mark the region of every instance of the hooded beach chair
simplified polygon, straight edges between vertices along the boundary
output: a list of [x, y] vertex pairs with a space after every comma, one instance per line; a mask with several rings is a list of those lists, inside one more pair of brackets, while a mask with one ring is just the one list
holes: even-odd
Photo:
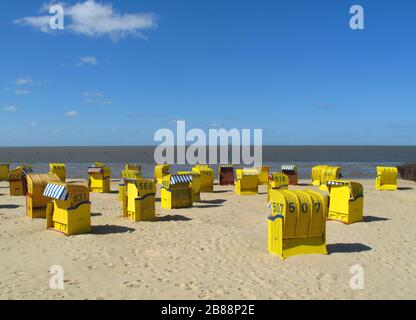
[[89, 176], [89, 182], [88, 184], [90, 192], [105, 193], [110, 193], [111, 191], [110, 187], [111, 179], [111, 172], [110, 168], [103, 164], [99, 162], [95, 162], [92, 166], [89, 167], [87, 172]]
[[26, 178], [27, 180], [26, 208], [26, 215], [30, 218], [46, 218], [46, 207], [49, 199], [43, 195], [45, 189], [48, 183], [53, 182], [60, 182], [59, 177], [55, 173], [51, 174], [28, 174]]
[[296, 164], [286, 164], [281, 166], [281, 170], [283, 174], [287, 175], [289, 179], [289, 185], [297, 185], [298, 183], [298, 168]]
[[44, 190], [43, 196], [49, 198], [49, 202], [46, 209], [47, 229], [51, 229], [62, 233], [68, 236], [73, 235], [89, 233], [91, 232], [91, 204], [89, 200], [89, 188], [84, 185], [73, 183], [65, 183], [60, 182], [56, 183], [49, 183]]
[[9, 186], [10, 196], [25, 196], [27, 192], [27, 178], [26, 180], [27, 175], [33, 172], [32, 167], [30, 166], [19, 166], [9, 172]]
[[234, 167], [231, 165], [219, 165], [218, 168], [219, 173], [218, 174], [219, 181], [219, 185], [224, 186], [230, 185], [234, 185], [235, 183]]
[[235, 194], [240, 195], [254, 195], [258, 194], [258, 185], [259, 181], [258, 174], [258, 170], [254, 169], [236, 169], [236, 175]]
[[397, 191], [398, 185], [397, 181], [398, 179], [398, 171], [397, 167], [384, 167], [378, 166], [377, 169], [377, 174], [375, 186], [377, 190], [382, 191]]
[[61, 181], [61, 182], [65, 182], [66, 180], [66, 168], [65, 164], [59, 163], [50, 163], [49, 166], [50, 170], [49, 171], [50, 174], [54, 174], [53, 173], [57, 175]]
[[269, 253], [276, 255], [283, 259], [291, 256], [303, 254], [327, 254], [326, 243], [326, 234], [325, 221], [327, 210], [327, 197], [318, 192], [308, 190], [304, 191], [271, 190], [269, 206], [272, 212], [268, 219], [268, 249]]
[[364, 196], [363, 186], [359, 183], [355, 182], [340, 180], [330, 180], [326, 182], [329, 192], [329, 202], [328, 219], [335, 220], [348, 224], [361, 221], [363, 220]]
[[161, 205], [163, 209], [169, 209], [187, 208], [193, 206], [193, 193], [191, 187], [192, 179], [192, 175], [188, 174], [174, 174], [163, 177], [163, 184], [161, 188]]
[[200, 188], [200, 192], [203, 193], [212, 193], [214, 190], [214, 172], [212, 168], [211, 168], [207, 165], [197, 165], [192, 168], [192, 172], [194, 172], [200, 175], [201, 184]]
[[279, 190], [288, 189], [289, 181], [289, 179], [287, 175], [282, 173], [274, 172], [269, 174], [269, 184], [267, 190], [267, 202], [270, 202], [270, 191], [273, 190]]

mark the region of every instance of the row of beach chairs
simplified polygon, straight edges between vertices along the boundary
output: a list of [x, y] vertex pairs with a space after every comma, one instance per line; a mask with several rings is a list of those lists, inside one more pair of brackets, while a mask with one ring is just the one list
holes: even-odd
[[[342, 180], [341, 168], [325, 165], [316, 166], [311, 169], [312, 186], [317, 186], [320, 190], [290, 190], [290, 185], [298, 185], [298, 171], [296, 165], [283, 165], [280, 172], [270, 172], [268, 165], [257, 169], [235, 169], [230, 165], [223, 165], [218, 168], [219, 185], [234, 185], [236, 195], [258, 195], [259, 185], [267, 185], [267, 202], [272, 214], [268, 218], [268, 251], [283, 258], [298, 254], [313, 253], [326, 253], [326, 244], [325, 219], [335, 220], [348, 224], [363, 220], [364, 196], [363, 186], [357, 182]], [[10, 196], [26, 196], [26, 215], [31, 218], [44, 218], [47, 222], [47, 228], [71, 235], [91, 232], [91, 211], [90, 192], [110, 193], [111, 168], [102, 163], [96, 162], [88, 168], [88, 186], [78, 182], [66, 182], [66, 168], [64, 164], [51, 163], [49, 173], [34, 174], [31, 166], [20, 166], [10, 171], [8, 165], [0, 165], [1, 179], [9, 181]], [[165, 209], [188, 208], [201, 201], [201, 193], [214, 193], [214, 170], [207, 165], [196, 165], [189, 171], [170, 173], [171, 165], [155, 165], [154, 180], [142, 178], [141, 165], [129, 163], [121, 173], [122, 181], [118, 189], [118, 198], [121, 204], [122, 216], [133, 221], [156, 221], [155, 211], [156, 189], [160, 185], [161, 207]], [[397, 190], [397, 169], [393, 167], [377, 167], [376, 190]]]

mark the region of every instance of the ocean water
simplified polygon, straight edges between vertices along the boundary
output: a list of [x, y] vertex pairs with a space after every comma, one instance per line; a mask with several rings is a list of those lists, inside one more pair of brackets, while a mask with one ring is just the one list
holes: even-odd
[[[376, 165], [396, 166], [405, 163], [416, 162], [416, 146], [277, 146], [263, 146], [263, 163], [270, 166], [272, 171], [280, 171], [281, 164], [298, 163], [300, 179], [309, 179], [311, 174], [311, 167], [320, 164], [336, 165], [342, 167], [342, 173], [345, 178], [375, 178]], [[12, 167], [22, 164], [31, 164], [36, 172], [48, 172], [49, 162], [67, 163], [67, 174], [69, 178], [87, 178], [87, 167], [94, 161], [99, 161], [108, 165], [112, 170], [114, 178], [120, 178], [120, 172], [126, 163], [142, 163], [142, 171], [144, 176], [149, 178], [153, 177], [154, 163], [154, 146], [145, 146], [143, 147], [30, 147], [25, 148], [21, 147], [12, 148], [8, 147], [0, 147], [0, 163], [10, 163]], [[191, 170], [192, 165], [172, 165], [171, 172]], [[236, 168], [245, 167], [244, 165], [235, 165]], [[212, 165], [216, 173], [218, 166]], [[231, 151], [229, 156], [231, 160]]]
[[[379, 163], [359, 162], [307, 162], [298, 162], [299, 172], [300, 179], [310, 179], [312, 166], [320, 164], [325, 164], [329, 165], [340, 166], [344, 178], [375, 178], [376, 172], [376, 167]], [[67, 163], [67, 178], [88, 178], [87, 170], [91, 163]], [[112, 179], [119, 179], [121, 170], [123, 170], [125, 165], [124, 163], [105, 163], [112, 169]], [[49, 163], [30, 163], [32, 166], [35, 173], [49, 172]], [[148, 164], [144, 163], [142, 166], [142, 172], [144, 177], [149, 178], [153, 178], [154, 164]], [[193, 167], [190, 165], [172, 165], [171, 170], [172, 173], [179, 171], [189, 171]], [[279, 171], [282, 164], [286, 163], [267, 162], [263, 164], [270, 166], [270, 171]], [[395, 162], [384, 162], [383, 165], [392, 166], [396, 166], [401, 163]], [[211, 165], [217, 175], [218, 170], [217, 165]], [[20, 164], [17, 163], [11, 163], [11, 168], [12, 168]], [[240, 166], [236, 165], [235, 168], [242, 168], [245, 166]]]

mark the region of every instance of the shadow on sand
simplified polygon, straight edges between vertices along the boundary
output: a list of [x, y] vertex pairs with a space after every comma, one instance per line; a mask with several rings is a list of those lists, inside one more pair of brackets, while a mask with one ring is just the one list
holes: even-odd
[[103, 216], [102, 215], [104, 214], [100, 213], [91, 213], [91, 217]]
[[413, 190], [413, 188], [411, 187], [398, 187], [397, 189], [400, 191]]
[[0, 205], [0, 209], [16, 209], [22, 206], [18, 205]]
[[327, 250], [329, 254], [342, 253], [354, 253], [368, 251], [372, 250], [372, 248], [366, 245], [359, 243], [338, 243], [334, 244], [328, 244], [327, 246]]
[[198, 203], [207, 204], [222, 204], [228, 200], [222, 199], [216, 199], [214, 200], [203, 200], [200, 202]]
[[390, 220], [390, 219], [382, 217], [370, 216], [365, 216], [364, 215], [362, 223], [363, 222], [371, 222], [386, 221]]
[[99, 226], [92, 226], [92, 232], [93, 234], [102, 235], [112, 234], [127, 233], [131, 233], [135, 231], [135, 229], [127, 227], [114, 225], [103, 225]]
[[232, 192], [232, 190], [216, 190], [212, 193], [225, 193]]
[[158, 217], [157, 216], [157, 221], [165, 222], [174, 221], [191, 221], [192, 219], [185, 216], [179, 215], [166, 215], [168, 216]]

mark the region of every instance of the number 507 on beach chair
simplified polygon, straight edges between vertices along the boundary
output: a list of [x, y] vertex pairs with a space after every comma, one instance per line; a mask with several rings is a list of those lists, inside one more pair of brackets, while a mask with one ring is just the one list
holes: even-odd
[[325, 231], [325, 219], [327, 208], [327, 197], [317, 192], [307, 191], [271, 190], [270, 195], [270, 206], [272, 210], [272, 214], [268, 217], [268, 249], [270, 253], [277, 255], [283, 259], [291, 256], [303, 254], [327, 254]]

